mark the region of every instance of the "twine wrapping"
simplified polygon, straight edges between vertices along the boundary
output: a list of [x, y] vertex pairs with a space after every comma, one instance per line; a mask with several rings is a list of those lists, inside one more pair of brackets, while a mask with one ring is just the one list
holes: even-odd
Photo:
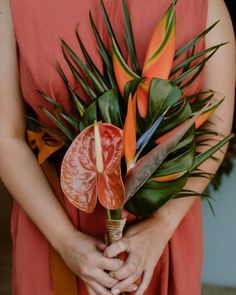
[[125, 226], [126, 222], [126, 218], [123, 218], [119, 220], [111, 219], [107, 219], [106, 224], [106, 229], [105, 240], [107, 245], [109, 245], [117, 241], [122, 238], [123, 234], [123, 230]]

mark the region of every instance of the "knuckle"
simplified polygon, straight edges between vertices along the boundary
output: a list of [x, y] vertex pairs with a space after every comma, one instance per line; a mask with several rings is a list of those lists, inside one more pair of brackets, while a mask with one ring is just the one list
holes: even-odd
[[84, 266], [81, 270], [81, 275], [86, 278], [90, 277], [91, 275], [91, 268], [90, 268], [86, 266]]
[[136, 272], [137, 268], [136, 269], [136, 264], [132, 262], [133, 263], [128, 264], [127, 267], [129, 273], [133, 273]]

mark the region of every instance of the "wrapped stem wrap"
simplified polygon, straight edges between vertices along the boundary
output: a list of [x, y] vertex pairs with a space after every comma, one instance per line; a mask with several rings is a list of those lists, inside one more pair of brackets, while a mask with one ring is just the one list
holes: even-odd
[[109, 245], [117, 241], [122, 238], [123, 232], [126, 222], [126, 218], [123, 218], [118, 220], [112, 219], [107, 219], [106, 224], [106, 231], [105, 240], [107, 245]]

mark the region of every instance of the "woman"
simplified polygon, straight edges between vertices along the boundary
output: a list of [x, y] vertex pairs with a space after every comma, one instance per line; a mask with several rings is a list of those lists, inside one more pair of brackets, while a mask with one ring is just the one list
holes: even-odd
[[[102, 295], [117, 294], [123, 291], [131, 292], [135, 291], [137, 295], [199, 295], [201, 287], [202, 233], [200, 202], [196, 197], [183, 198], [170, 201], [149, 218], [129, 226], [122, 239], [105, 249], [102, 239], [104, 230], [102, 208], [97, 208], [92, 218], [74, 209], [66, 202], [63, 209], [25, 140], [25, 116], [23, 100], [30, 104], [37, 112], [41, 120], [47, 121], [36, 106], [43, 103], [33, 89], [38, 88], [62, 101], [68, 107], [63, 84], [54, 66], [54, 58], [59, 59], [60, 63], [64, 63], [60, 48], [60, 36], [75, 44], [74, 29], [78, 21], [81, 35], [90, 49], [98, 66], [101, 66], [89, 27], [87, 14], [90, 8], [106, 43], [108, 38], [103, 25], [101, 12], [98, 0], [47, 1], [13, 0], [0, 0], [0, 174], [3, 181], [19, 205], [15, 204], [12, 223], [14, 260], [13, 273], [14, 295], [23, 295], [34, 294], [53, 295], [52, 279], [50, 275], [49, 254], [49, 244], [58, 252], [66, 264], [78, 278], [78, 294]], [[234, 38], [231, 22], [223, 0], [180, 0], [177, 4], [177, 47], [181, 46], [192, 37], [217, 20], [222, 20], [206, 38], [206, 47], [227, 41], [231, 42], [220, 49], [206, 65], [204, 85], [200, 77], [195, 85], [196, 89], [213, 89], [224, 94], [226, 98], [216, 112], [213, 119], [218, 132], [228, 135], [231, 128], [234, 104]], [[171, 1], [157, 0], [140, 1], [130, 0], [128, 4], [131, 14], [138, 51], [138, 58], [142, 63], [147, 43], [155, 24]], [[119, 37], [122, 43], [121, 1], [108, 1], [104, 1]], [[205, 179], [190, 179], [185, 187], [202, 193], [209, 182]], [[209, 160], [201, 168], [214, 174], [220, 163]], [[125, 250], [129, 253], [125, 263], [114, 257]], [[216, 155], [222, 160], [222, 153]], [[141, 275], [141, 282], [135, 283]], [[201, 41], [200, 48], [205, 45]], [[67, 76], [71, 75], [68, 69]]]

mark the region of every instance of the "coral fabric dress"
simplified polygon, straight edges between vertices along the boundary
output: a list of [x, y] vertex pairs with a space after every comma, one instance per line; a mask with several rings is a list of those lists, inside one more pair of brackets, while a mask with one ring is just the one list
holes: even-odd
[[[60, 62], [73, 86], [78, 87], [63, 58], [60, 46], [60, 38], [64, 38], [77, 53], [81, 55], [75, 35], [75, 28], [78, 27], [81, 37], [92, 56], [98, 67], [102, 68], [102, 64], [97, 51], [93, 34], [89, 23], [88, 12], [91, 10], [99, 30], [106, 44], [108, 45], [108, 35], [102, 17], [99, 0], [11, 0], [11, 6], [18, 48], [18, 56], [21, 88], [24, 100], [35, 110], [42, 121], [51, 124], [38, 108], [40, 104], [49, 107], [43, 99], [36, 93], [35, 89], [39, 89], [48, 94], [69, 109], [69, 102], [65, 87], [56, 68], [56, 61]], [[177, 229], [174, 235], [166, 247], [162, 256], [156, 268], [150, 286], [144, 295], [200, 295], [202, 254], [202, 225], [200, 200], [190, 210]], [[13, 252], [13, 295], [58, 295], [53, 291], [50, 267], [50, 248], [47, 241], [19, 206], [15, 204], [13, 209], [12, 220]], [[143, 63], [147, 45], [155, 25], [170, 4], [172, 0], [127, 0], [132, 22], [139, 61]], [[205, 28], [207, 9], [207, 0], [179, 0], [176, 6], [177, 14], [177, 49]], [[105, 222], [105, 211], [98, 204], [93, 216], [80, 212], [65, 200], [65, 207], [73, 223], [82, 231], [103, 239]], [[123, 26], [122, 0], [104, 0], [105, 4], [124, 53]], [[87, 293], [81, 281], [77, 279], [78, 294], [83, 295]], [[192, 87], [191, 91], [201, 90], [202, 80], [202, 75]], [[205, 46], [203, 41], [198, 46], [199, 50]]]

